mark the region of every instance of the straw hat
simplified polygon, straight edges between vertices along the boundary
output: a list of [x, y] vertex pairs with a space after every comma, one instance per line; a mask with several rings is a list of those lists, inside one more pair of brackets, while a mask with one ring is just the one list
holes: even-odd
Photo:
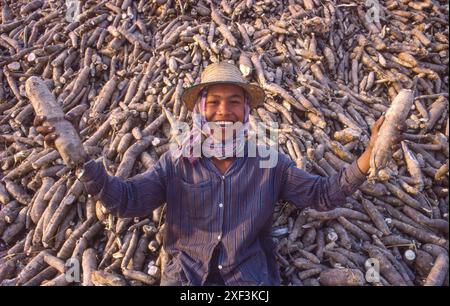
[[248, 83], [242, 75], [239, 69], [235, 65], [225, 62], [219, 62], [208, 65], [201, 74], [201, 79], [200, 83], [184, 90], [181, 99], [189, 110], [193, 110], [198, 98], [198, 95], [204, 87], [216, 84], [233, 84], [239, 86], [245, 90], [249, 97], [250, 108], [253, 108], [263, 104], [264, 100], [264, 90], [259, 86]]

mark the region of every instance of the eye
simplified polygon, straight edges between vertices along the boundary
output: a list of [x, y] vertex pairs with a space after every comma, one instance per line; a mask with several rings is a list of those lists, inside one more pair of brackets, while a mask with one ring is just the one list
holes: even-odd
[[211, 100], [206, 102], [208, 104], [216, 104], [219, 102], [215, 100]]
[[232, 103], [235, 104], [241, 104], [241, 101], [237, 100], [233, 100]]

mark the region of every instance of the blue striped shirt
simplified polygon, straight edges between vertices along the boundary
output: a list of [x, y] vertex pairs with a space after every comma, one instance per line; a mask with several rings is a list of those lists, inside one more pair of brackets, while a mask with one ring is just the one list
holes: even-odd
[[137, 217], [148, 216], [156, 208], [167, 202], [165, 232], [163, 242], [170, 259], [163, 274], [162, 278], [179, 280], [183, 285], [204, 285], [211, 268], [209, 264], [214, 250], [218, 248], [218, 268], [225, 285], [280, 285], [280, 275], [274, 252], [275, 246], [271, 236], [272, 218], [275, 204], [280, 200], [285, 200], [300, 208], [311, 207], [322, 211], [332, 209], [345, 203], [346, 197], [351, 195], [367, 178], [358, 167], [356, 161], [332, 176], [324, 177], [310, 174], [296, 167], [295, 163], [286, 155], [278, 152], [278, 161], [273, 168], [261, 168], [259, 162], [262, 158], [259, 154], [255, 157], [236, 157], [223, 176], [209, 158], [202, 158], [193, 164], [183, 159], [174, 161], [169, 150], [162, 155], [156, 164], [145, 172], [126, 180], [108, 175], [101, 162], [91, 160], [84, 165], [84, 174], [80, 179], [84, 184], [88, 193], [97, 197], [112, 214], [121, 217]]

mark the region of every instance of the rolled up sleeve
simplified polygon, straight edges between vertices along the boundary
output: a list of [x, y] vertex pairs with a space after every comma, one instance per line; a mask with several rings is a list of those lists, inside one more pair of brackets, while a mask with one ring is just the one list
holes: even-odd
[[333, 209], [341, 205], [345, 204], [347, 197], [353, 194], [366, 179], [366, 177], [359, 168], [356, 161], [344, 168], [334, 175], [326, 177], [311, 174], [303, 170], [296, 167], [294, 162], [290, 160], [284, 172], [281, 194], [280, 197], [285, 200], [291, 202], [299, 208], [311, 207], [320, 211], [324, 211]]

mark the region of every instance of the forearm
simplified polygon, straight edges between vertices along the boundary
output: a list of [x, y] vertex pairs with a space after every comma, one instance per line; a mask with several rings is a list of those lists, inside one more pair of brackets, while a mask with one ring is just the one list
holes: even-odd
[[359, 187], [366, 179], [365, 173], [362, 172], [357, 162], [353, 162], [333, 176], [328, 177], [323, 179], [326, 181], [323, 188], [323, 196], [318, 195], [317, 200], [325, 202], [321, 205], [321, 210], [332, 209], [341, 205], [346, 202], [346, 197], [351, 196]]
[[293, 162], [284, 175], [283, 191], [281, 197], [286, 200], [294, 204], [299, 208], [311, 207], [323, 211], [335, 208], [345, 203], [347, 197], [354, 193], [362, 183], [366, 180], [366, 176], [359, 168], [356, 161], [342, 169], [337, 173], [331, 176], [326, 177], [322, 177], [318, 175], [313, 175], [295, 167]]
[[121, 217], [137, 217], [149, 214], [155, 208], [162, 203], [157, 197], [152, 197], [150, 192], [146, 192], [144, 197], [141, 191], [143, 183], [143, 179], [131, 180], [124, 180], [118, 177], [108, 175], [102, 163], [98, 161], [89, 160], [83, 167], [84, 172], [80, 179], [89, 195], [94, 196], [114, 215]]
[[120, 192], [124, 189], [120, 187], [120, 182], [116, 181], [112, 184], [111, 184], [107, 173], [103, 165], [100, 161], [88, 160], [84, 165], [80, 166], [79, 171], [77, 175], [84, 186], [89, 196], [95, 197], [96, 199], [101, 201], [104, 206], [114, 214], [119, 211], [125, 210], [128, 205], [127, 199], [123, 200], [123, 196]]
[[372, 150], [371, 146], [370, 148], [369, 146], [358, 159], [357, 162], [358, 166], [362, 173], [364, 173], [366, 176], [368, 172], [370, 167], [370, 158]]

